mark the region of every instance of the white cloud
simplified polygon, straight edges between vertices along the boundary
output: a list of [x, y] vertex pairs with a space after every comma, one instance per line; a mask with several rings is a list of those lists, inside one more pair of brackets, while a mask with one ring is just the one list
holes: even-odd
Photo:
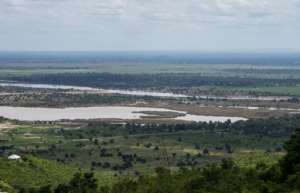
[[[154, 38], [160, 35], [173, 33], [179, 36], [183, 39], [185, 33], [194, 34], [203, 31], [213, 34], [217, 31], [221, 34], [227, 32], [240, 30], [244, 30], [240, 35], [245, 31], [250, 32], [276, 33], [282, 31], [288, 31], [294, 33], [299, 32], [300, 28], [300, 0], [0, 0], [0, 33], [6, 37], [24, 36], [25, 33], [27, 39], [31, 33], [54, 38], [72, 36], [76, 35], [83, 37], [85, 33], [90, 35], [101, 34], [103, 38], [113, 37], [121, 41], [127, 37], [133, 38], [133, 34], [138, 38], [149, 37]], [[91, 37], [84, 36], [89, 40]]]
[[8, 15], [16, 17], [21, 17], [29, 19], [35, 19], [34, 17], [47, 20], [53, 20], [59, 22], [65, 22], [69, 23], [78, 20], [87, 20], [96, 16], [100, 24], [101, 20], [112, 19], [131, 20], [158, 21], [162, 21], [191, 23], [196, 22], [211, 22], [215, 24], [219, 22], [223, 24], [227, 19], [230, 25], [237, 23], [238, 24], [244, 23], [246, 24], [259, 23], [263, 22], [265, 24], [277, 22], [273, 20], [285, 21], [289, 21], [300, 15], [299, 0], [183, 0], [102, 0], [14, 0], [1, 0], [0, 5], [1, 12]]

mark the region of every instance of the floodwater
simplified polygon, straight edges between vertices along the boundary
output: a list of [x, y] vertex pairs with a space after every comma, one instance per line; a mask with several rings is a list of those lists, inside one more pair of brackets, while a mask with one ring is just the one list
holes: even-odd
[[247, 119], [240, 117], [231, 117], [211, 116], [207, 116], [195, 115], [189, 114], [183, 111], [178, 111], [161, 108], [138, 107], [118, 106], [87, 107], [61, 108], [51, 108], [29, 107], [20, 107], [0, 106], [0, 116], [11, 119], [14, 119], [24, 121], [48, 121], [69, 120], [84, 119], [82, 120], [95, 119], [117, 119], [130, 120], [141, 119], [142, 116], [152, 116], [141, 112], [149, 111], [154, 112], [172, 112], [183, 113], [185, 116], [179, 116], [173, 119], [176, 120], [194, 121], [198, 122], [202, 121], [205, 122], [214, 121], [224, 122], [229, 119], [233, 122]]

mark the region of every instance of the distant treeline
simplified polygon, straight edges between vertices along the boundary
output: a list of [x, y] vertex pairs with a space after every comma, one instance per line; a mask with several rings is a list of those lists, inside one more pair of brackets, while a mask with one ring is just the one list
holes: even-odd
[[112, 65], [127, 64], [200, 64], [252, 64], [261, 66], [264, 65], [281, 65], [283, 64], [296, 65], [300, 58], [298, 53], [285, 53], [280, 54], [276, 53], [212, 53], [190, 52], [152, 51], [131, 51], [127, 52], [123, 51], [116, 51], [90, 52], [84, 51], [86, 52], [79, 51], [81, 52], [0, 52], [0, 64], [10, 66], [24, 66], [22, 67], [31, 66], [48, 67], [49, 64], [57, 66], [75, 66], [79, 65], [83, 67], [87, 65], [108, 64]]
[[15, 106], [24, 106], [33, 107], [37, 106], [39, 107], [43, 106], [48, 107], [56, 107], [75, 106], [98, 105], [108, 105], [124, 103], [133, 103], [140, 99], [147, 100], [153, 100], [153, 97], [147, 96], [122, 95], [112, 95], [90, 94], [86, 93], [82, 94], [72, 94], [56, 92], [48, 93], [43, 93], [37, 92], [33, 93], [18, 95], [9, 95], [11, 96], [4, 95], [0, 95], [0, 105]]
[[236, 87], [245, 86], [295, 86], [300, 84], [300, 79], [277, 79], [237, 77], [223, 77], [219, 76], [213, 77], [203, 76], [200, 74], [169, 73], [163, 74], [122, 74], [100, 73], [63, 73], [61, 74], [54, 74], [13, 77], [5, 77], [6, 80], [18, 81], [28, 83], [40, 83], [49, 84], [68, 85], [85, 86], [107, 88], [122, 88], [120, 89], [137, 88], [141, 89], [148, 88], [180, 87], [214, 86], [238, 86]]
[[259, 119], [252, 119], [245, 121], [240, 121], [232, 123], [231, 121], [227, 121], [223, 123], [219, 122], [206, 122], [179, 124], [143, 124], [129, 123], [125, 125], [120, 125], [105, 123], [94, 122], [90, 122], [86, 128], [75, 130], [63, 130], [55, 131], [61, 134], [66, 137], [71, 137], [73, 138], [77, 136], [80, 138], [87, 138], [96, 136], [107, 135], [125, 135], [163, 133], [170, 133], [186, 131], [208, 131], [222, 133], [232, 133], [244, 135], [254, 135], [264, 137], [277, 137], [281, 138], [284, 137], [288, 137], [298, 128], [300, 128], [300, 115], [295, 115], [293, 116], [289, 116], [277, 118]]

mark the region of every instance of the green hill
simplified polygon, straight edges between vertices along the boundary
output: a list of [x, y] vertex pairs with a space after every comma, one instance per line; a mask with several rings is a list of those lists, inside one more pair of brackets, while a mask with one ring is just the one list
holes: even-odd
[[[79, 170], [70, 166], [66, 166], [55, 162], [42, 159], [31, 156], [27, 156], [19, 161], [9, 160], [3, 157], [0, 158], [0, 187], [36, 187], [47, 184], [57, 184], [68, 181], [74, 174]], [[6, 188], [2, 188], [3, 190]]]

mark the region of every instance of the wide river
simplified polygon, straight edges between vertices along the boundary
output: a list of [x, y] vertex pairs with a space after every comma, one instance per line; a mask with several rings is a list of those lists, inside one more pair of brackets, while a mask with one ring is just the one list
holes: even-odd
[[71, 120], [82, 119], [86, 120], [91, 119], [114, 119], [133, 120], [140, 119], [144, 116], [152, 116], [142, 113], [146, 111], [157, 112], [174, 112], [184, 114], [183, 116], [179, 116], [172, 119], [176, 120], [193, 121], [198, 122], [202, 121], [203, 122], [215, 121], [224, 122], [229, 119], [233, 122], [247, 119], [240, 117], [231, 117], [213, 116], [209, 116], [195, 115], [189, 114], [183, 111], [177, 111], [168, 109], [160, 108], [137, 107], [119, 106], [88, 107], [61, 108], [48, 108], [26, 107], [20, 107], [0, 106], [0, 117], [2, 117], [24, 121], [46, 121]]

